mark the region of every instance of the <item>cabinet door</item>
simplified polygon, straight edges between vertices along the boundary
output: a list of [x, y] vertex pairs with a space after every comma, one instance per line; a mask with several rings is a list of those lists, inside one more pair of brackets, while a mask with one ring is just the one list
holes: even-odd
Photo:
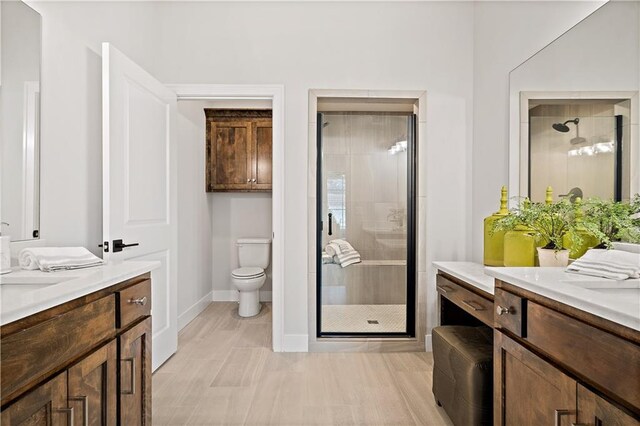
[[120, 354], [119, 383], [120, 405], [120, 424], [129, 426], [142, 425], [151, 426], [151, 379], [152, 375], [151, 368], [151, 316], [124, 333], [119, 338]]
[[581, 426], [639, 426], [640, 422], [630, 416], [607, 401], [590, 391], [581, 385], [578, 385], [578, 424]]
[[84, 425], [98, 426], [117, 425], [117, 413], [116, 409], [117, 399], [117, 341], [113, 340], [68, 370], [69, 405], [73, 407], [77, 423]]
[[36, 388], [29, 393], [22, 397], [2, 411], [1, 416], [1, 425], [6, 426], [26, 425], [33, 426], [62, 426], [74, 423], [74, 418], [73, 408], [67, 407], [67, 376], [65, 372]]
[[250, 121], [237, 121], [235, 122], [211, 122], [209, 146], [211, 150], [211, 164], [208, 165], [210, 186], [207, 190], [250, 190], [252, 177], [251, 162], [252, 125]]
[[568, 426], [575, 422], [576, 402], [576, 382], [519, 344], [507, 337], [499, 331], [494, 331], [494, 425], [545, 425]]
[[252, 159], [253, 163], [252, 189], [257, 190], [272, 190], [272, 126], [271, 122], [265, 122], [259, 121], [253, 123], [252, 131], [253, 135]]

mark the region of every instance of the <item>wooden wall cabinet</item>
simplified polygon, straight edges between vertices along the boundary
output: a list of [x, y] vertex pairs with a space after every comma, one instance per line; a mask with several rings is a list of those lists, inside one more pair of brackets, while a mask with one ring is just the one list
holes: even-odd
[[206, 192], [267, 192], [272, 190], [272, 115], [271, 110], [249, 110], [205, 109], [206, 123]]
[[0, 414], [2, 425], [88, 425], [92, 426], [131, 425], [151, 425], [151, 318], [150, 314], [151, 288], [150, 274], [145, 274], [0, 327], [1, 362], [0, 385], [2, 410]]
[[494, 332], [494, 425], [619, 426], [640, 426], [640, 333], [596, 316], [497, 280], [495, 289]]

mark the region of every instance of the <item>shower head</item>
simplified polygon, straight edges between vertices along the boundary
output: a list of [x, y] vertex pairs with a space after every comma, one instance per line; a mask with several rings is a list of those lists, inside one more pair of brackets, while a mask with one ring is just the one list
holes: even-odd
[[570, 129], [567, 125], [567, 123], [573, 123], [577, 126], [579, 122], [579, 118], [576, 118], [572, 120], [568, 120], [563, 123], [556, 123], [552, 125], [553, 129], [559, 132], [560, 132], [564, 133], [569, 132]]

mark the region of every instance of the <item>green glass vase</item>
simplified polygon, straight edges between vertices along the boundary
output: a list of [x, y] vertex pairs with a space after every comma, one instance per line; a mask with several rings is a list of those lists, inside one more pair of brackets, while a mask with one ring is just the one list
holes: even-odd
[[503, 257], [504, 251], [504, 239], [505, 231], [500, 231], [492, 232], [493, 227], [495, 222], [509, 214], [509, 211], [507, 205], [507, 189], [505, 185], [501, 189], [500, 207], [499, 211], [484, 219], [484, 265], [489, 266], [504, 266], [504, 261]]

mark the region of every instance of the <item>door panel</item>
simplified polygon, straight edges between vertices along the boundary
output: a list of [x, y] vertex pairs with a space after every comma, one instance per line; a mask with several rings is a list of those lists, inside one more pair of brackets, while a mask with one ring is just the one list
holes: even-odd
[[[152, 272], [152, 310], [154, 317], [154, 370], [177, 350], [177, 299], [176, 226], [177, 210], [176, 197], [177, 161], [175, 138], [176, 95], [132, 61], [108, 43], [103, 44], [103, 238], [111, 247], [105, 248], [104, 257], [106, 261], [135, 260], [153, 260], [161, 263], [161, 267]], [[114, 252], [114, 242], [118, 238], [125, 244], [139, 244]]]
[[253, 124], [254, 141], [253, 154], [255, 162], [254, 178], [255, 180], [252, 185], [252, 189], [271, 190], [272, 186], [272, 127], [271, 123], [257, 122]]
[[213, 150], [214, 158], [213, 165], [214, 169], [213, 174], [214, 180], [213, 189], [250, 189], [251, 185], [251, 146], [252, 134], [251, 123], [246, 122], [213, 122], [211, 128], [211, 138], [214, 142], [214, 146]]
[[117, 425], [117, 413], [116, 409], [117, 399], [117, 341], [113, 340], [68, 370], [69, 400], [69, 405], [73, 407], [77, 422], [83, 425], [98, 426]]
[[639, 426], [640, 422], [605, 400], [581, 385], [578, 385], [578, 424], [582, 426]]
[[120, 424], [130, 426], [140, 425], [151, 426], [151, 382], [152, 378], [151, 371], [151, 318], [149, 317], [124, 333], [119, 337], [120, 355], [120, 382], [119, 386], [120, 392]]
[[19, 425], [24, 426], [64, 426], [73, 423], [74, 412], [67, 407], [67, 374], [65, 372], [38, 387], [2, 411], [0, 423], [4, 426], [15, 426]]
[[494, 348], [494, 394], [494, 425], [552, 425], [567, 426], [575, 422], [576, 390], [576, 382], [558, 370], [499, 331], [495, 331]]

